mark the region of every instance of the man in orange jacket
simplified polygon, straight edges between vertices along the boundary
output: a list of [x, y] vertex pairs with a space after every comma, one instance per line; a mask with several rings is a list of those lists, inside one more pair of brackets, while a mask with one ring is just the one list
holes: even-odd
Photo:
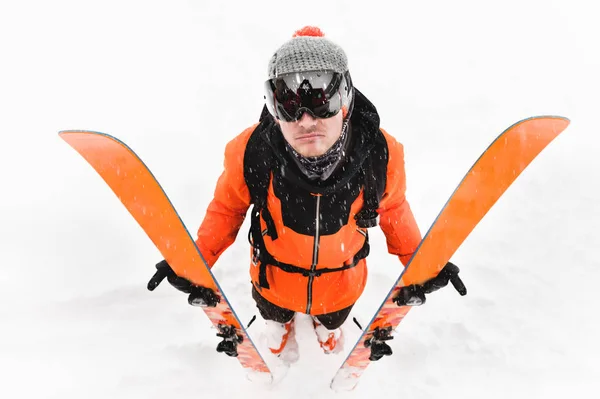
[[[253, 205], [250, 234], [252, 295], [267, 326], [268, 344], [272, 352], [291, 362], [297, 358], [293, 324], [296, 312], [311, 315], [320, 344], [326, 353], [340, 351], [342, 340], [340, 328], [365, 287], [367, 275], [366, 258], [369, 252], [367, 228], [379, 225], [386, 237], [389, 253], [397, 255], [406, 266], [421, 240], [421, 235], [405, 195], [406, 187], [403, 146], [379, 126], [379, 116], [373, 104], [352, 84], [344, 51], [326, 38], [318, 28], [307, 27], [300, 30], [274, 53], [268, 64], [268, 79], [265, 84], [265, 106], [258, 122], [226, 144], [224, 170], [218, 181], [212, 202], [198, 231], [197, 246], [210, 267], [234, 241], [249, 209]], [[215, 306], [215, 292], [175, 276], [171, 269], [169, 281], [177, 288], [189, 294], [190, 305]], [[450, 263], [426, 292], [418, 287], [408, 292], [403, 304], [421, 304], [425, 299], [424, 294], [448, 284], [448, 273], [458, 274], [458, 269]], [[157, 267], [170, 268], [164, 260]]]

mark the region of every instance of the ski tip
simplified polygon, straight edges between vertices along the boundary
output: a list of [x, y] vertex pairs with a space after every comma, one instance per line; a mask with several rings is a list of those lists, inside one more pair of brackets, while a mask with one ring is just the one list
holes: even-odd
[[94, 139], [107, 138], [114, 141], [127, 147], [131, 150], [127, 145], [117, 138], [109, 134], [101, 132], [89, 130], [63, 130], [58, 132], [59, 137], [68, 142], [83, 140]]
[[559, 115], [553, 115], [549, 114], [547, 115], [541, 115], [529, 117], [522, 120], [521, 122], [524, 122], [529, 120], [540, 119], [558, 119], [562, 120], [567, 123], [567, 125], [572, 121], [567, 117]]
[[108, 134], [96, 131], [89, 130], [85, 130], [81, 129], [83, 130], [62, 130], [58, 132], [58, 135], [61, 136], [71, 134], [89, 134], [100, 135], [109, 136]]
[[562, 132], [568, 127], [571, 122], [569, 118], [563, 116], [557, 115], [540, 115], [528, 117], [517, 122], [508, 127], [503, 133], [521, 125], [525, 124], [538, 122], [547, 124], [548, 123], [552, 125], [552, 129], [556, 134], [560, 134]]

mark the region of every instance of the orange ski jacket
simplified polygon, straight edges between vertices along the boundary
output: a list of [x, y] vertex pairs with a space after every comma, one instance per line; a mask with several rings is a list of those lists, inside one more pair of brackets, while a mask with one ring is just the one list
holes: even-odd
[[[250, 268], [250, 274], [253, 285], [264, 298], [278, 306], [295, 311], [315, 315], [334, 312], [353, 305], [363, 292], [367, 277], [366, 257], [369, 251], [367, 229], [359, 226], [357, 220], [366, 204], [365, 191], [369, 180], [378, 184], [376, 211], [379, 217], [379, 225], [385, 235], [389, 253], [397, 255], [403, 264], [407, 264], [421, 240], [421, 235], [405, 195], [406, 189], [403, 146], [379, 126], [379, 119], [374, 106], [356, 89], [355, 104], [351, 119], [351, 149], [346, 160], [346, 167], [342, 167], [322, 187], [312, 186], [294, 166], [294, 162], [286, 162], [282, 136], [272, 117], [263, 110], [260, 123], [248, 128], [228, 143], [225, 150], [224, 170], [218, 180], [213, 199], [199, 228], [196, 245], [211, 268], [224, 250], [234, 242], [250, 206], [254, 202], [249, 187], [249, 177], [267, 154], [276, 153], [266, 191], [265, 210], [253, 209], [253, 226], [259, 228], [259, 235], [253, 235]], [[368, 170], [355, 163], [367, 164], [370, 160], [375, 165]]]

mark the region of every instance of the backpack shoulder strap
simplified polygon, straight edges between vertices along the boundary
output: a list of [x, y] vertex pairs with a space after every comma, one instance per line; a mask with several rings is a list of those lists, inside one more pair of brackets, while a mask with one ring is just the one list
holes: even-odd
[[[272, 240], [277, 239], [277, 233], [273, 219], [267, 207], [267, 197], [273, 169], [276, 165], [276, 160], [271, 148], [263, 139], [264, 129], [268, 128], [268, 118], [261, 118], [261, 123], [255, 128], [247, 143], [243, 161], [244, 169], [244, 178], [249, 191], [253, 208], [251, 212], [251, 224], [248, 239], [253, 249], [253, 262], [257, 264], [260, 259], [259, 285], [263, 288], [270, 288], [267, 279], [265, 257], [269, 255], [265, 247], [263, 236], [268, 233]], [[260, 220], [261, 215], [267, 226], [266, 231], [262, 232]]]
[[250, 194], [251, 202], [254, 206], [253, 211], [253, 215], [257, 213], [262, 215], [267, 225], [267, 232], [273, 240], [277, 238], [277, 234], [274, 223], [266, 205], [268, 190], [271, 179], [272, 171], [276, 164], [276, 160], [271, 148], [263, 138], [264, 129], [267, 128], [269, 121], [265, 118], [259, 124], [249, 138], [244, 155], [244, 178]]
[[375, 145], [371, 150], [360, 171], [363, 179], [364, 195], [364, 204], [362, 209], [356, 216], [358, 226], [364, 228], [375, 227], [378, 223], [378, 217], [377, 210], [379, 207], [379, 203], [384, 193], [387, 179], [388, 152], [387, 143], [382, 132], [379, 129]]
[[271, 166], [271, 158], [270, 149], [263, 141], [260, 136], [261, 125], [259, 124], [249, 138], [244, 155], [244, 179], [249, 190], [252, 204], [257, 205], [261, 208], [266, 204], [266, 195], [270, 180]]

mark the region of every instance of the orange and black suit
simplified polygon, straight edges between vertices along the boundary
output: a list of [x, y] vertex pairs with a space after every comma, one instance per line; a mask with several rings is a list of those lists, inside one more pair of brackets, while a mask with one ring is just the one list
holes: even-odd
[[[405, 266], [421, 241], [420, 232], [405, 196], [406, 186], [403, 146], [379, 126], [379, 117], [375, 108], [357, 89], [349, 126], [350, 142], [343, 161], [326, 181], [308, 181], [286, 153], [284, 139], [274, 119], [264, 109], [259, 123], [247, 129], [227, 144], [225, 152], [224, 170], [217, 183], [213, 198], [198, 232], [197, 246], [211, 268], [223, 251], [233, 243], [251, 204], [257, 202], [249, 188], [253, 170], [268, 165], [269, 171], [265, 185], [265, 198], [260, 209], [255, 209], [253, 227], [259, 229], [260, 251], [255, 233], [250, 259], [250, 274], [254, 287], [264, 299], [282, 308], [313, 315], [321, 315], [338, 311], [352, 306], [363, 292], [367, 277], [368, 233], [359, 221], [366, 208], [374, 203], [379, 225], [385, 235], [389, 252], [398, 256]], [[369, 190], [375, 194], [366, 195], [368, 185], [376, 186]]]

